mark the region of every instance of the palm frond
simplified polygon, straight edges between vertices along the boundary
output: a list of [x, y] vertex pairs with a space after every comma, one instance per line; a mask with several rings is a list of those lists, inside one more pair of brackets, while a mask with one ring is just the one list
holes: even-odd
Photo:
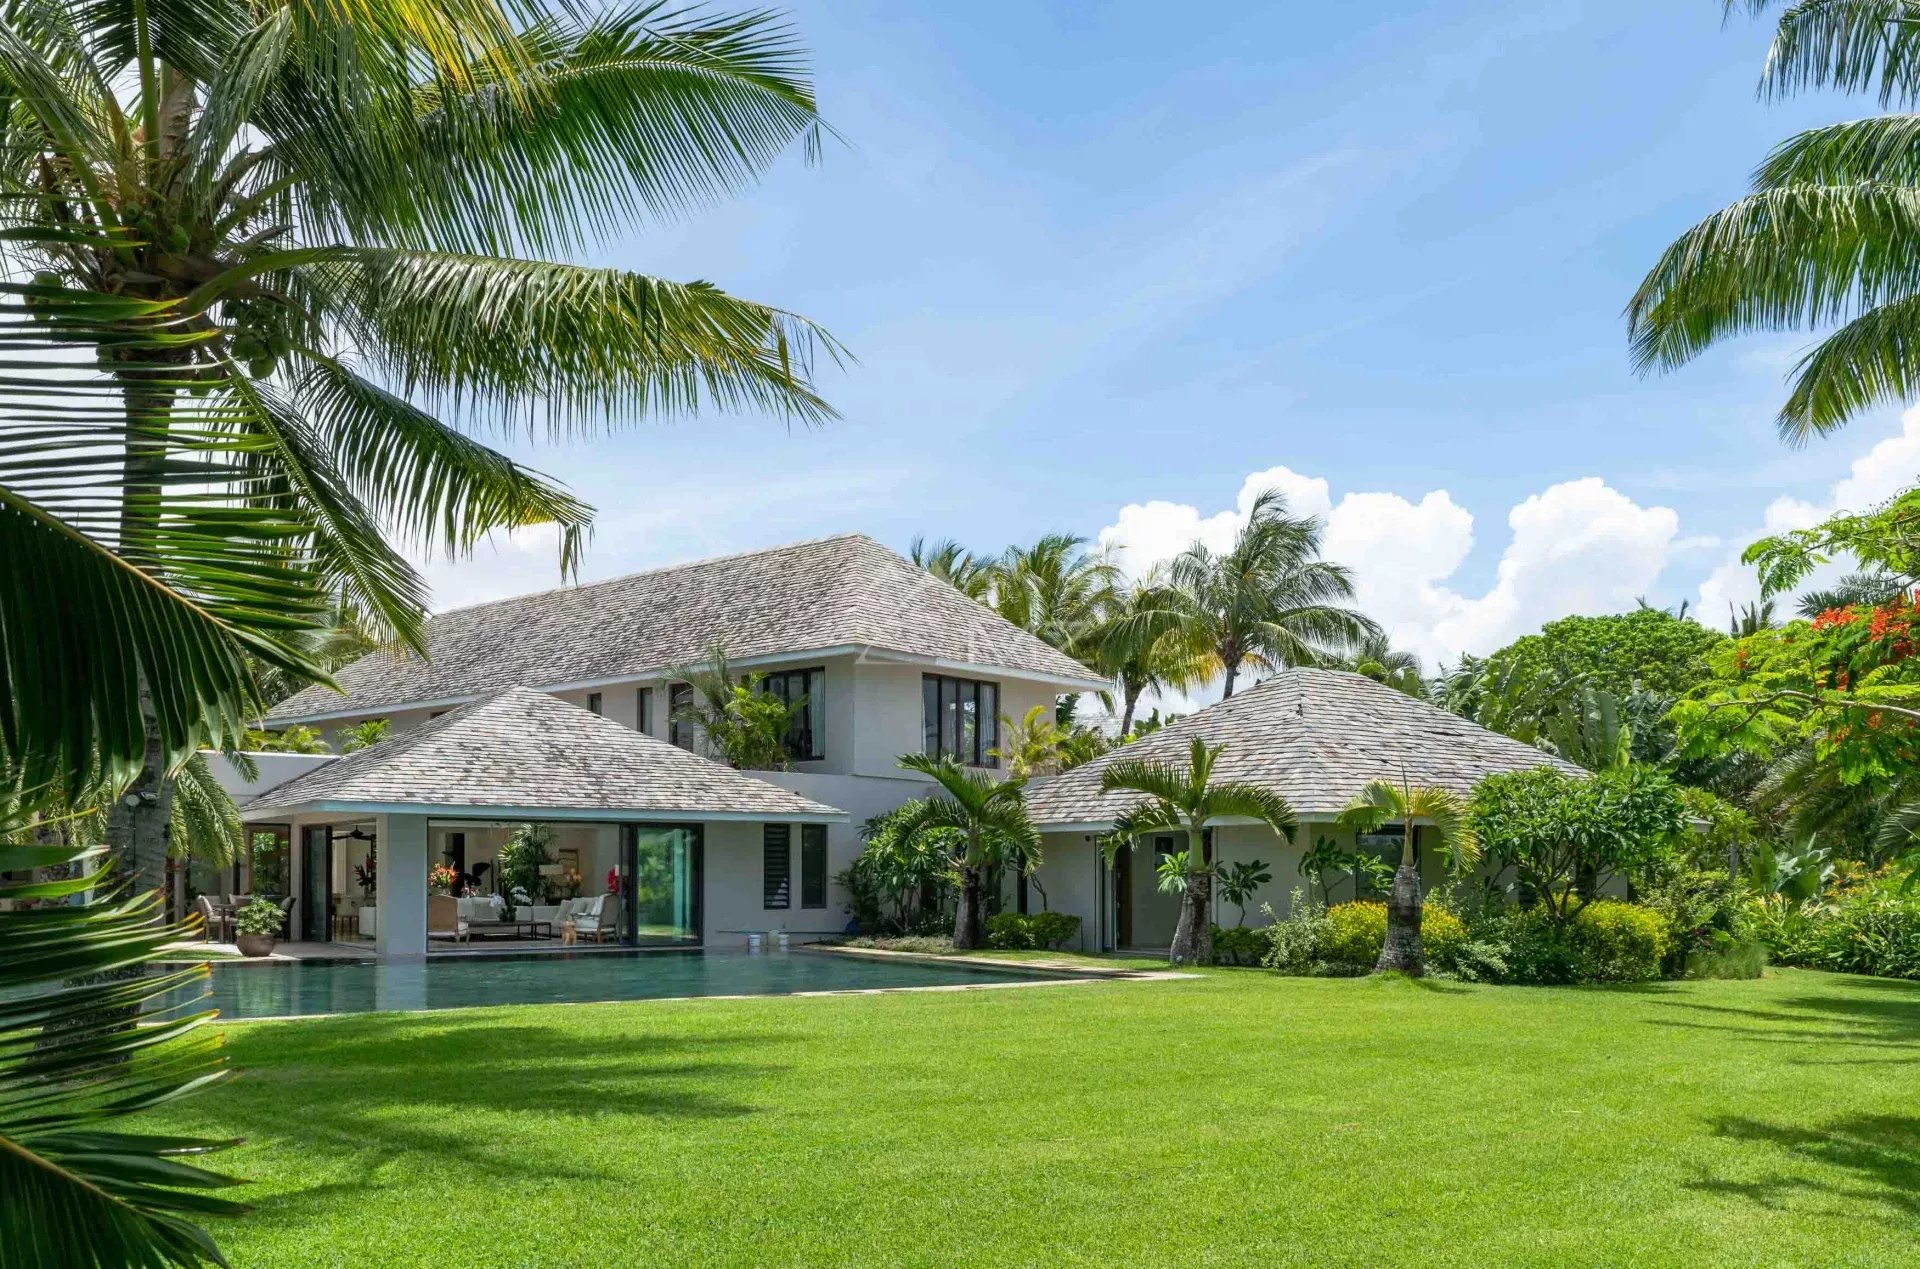
[[173, 791], [172, 821], [168, 844], [170, 856], [178, 860], [191, 860], [215, 866], [227, 866], [243, 854], [247, 840], [236, 804], [214, 775], [203, 753], [194, 753], [176, 771]]
[[[1831, 88], [1846, 92], [1876, 91], [1882, 104], [1913, 100], [1920, 91], [1920, 5], [1908, 0], [1799, 0], [1783, 5], [1761, 79], [1762, 96], [1778, 98], [1809, 89]], [[1727, 9], [1744, 8], [1757, 15], [1775, 6], [1776, 0], [1727, 0]]]
[[1867, 311], [1819, 343], [1799, 361], [1792, 374], [1792, 389], [1776, 420], [1783, 439], [1793, 444], [1804, 443], [1811, 435], [1828, 433], [1877, 405], [1911, 402], [1920, 390], [1920, 294]]
[[1232, 818], [1253, 819], [1270, 828], [1277, 834], [1291, 841], [1298, 824], [1297, 818], [1289, 802], [1276, 791], [1246, 782], [1228, 781], [1209, 785], [1204, 805], [1205, 820], [1210, 823]]
[[[235, 1144], [229, 1141], [139, 1135], [112, 1130], [114, 1119], [180, 1098], [223, 1078], [218, 1036], [204, 1028], [212, 1013], [191, 1011], [206, 966], [161, 973], [139, 973], [165, 946], [193, 932], [161, 922], [157, 893], [123, 901], [100, 889], [102, 877], [84, 875], [5, 888], [10, 897], [82, 895], [82, 902], [0, 912], [0, 941], [9, 951], [0, 961], [0, 1194], [0, 1243], [10, 1264], [184, 1266], [227, 1263], [196, 1219], [243, 1212], [244, 1206], [210, 1192], [235, 1183], [186, 1161]], [[0, 846], [0, 872], [24, 868], [88, 869], [99, 861], [99, 851]]]

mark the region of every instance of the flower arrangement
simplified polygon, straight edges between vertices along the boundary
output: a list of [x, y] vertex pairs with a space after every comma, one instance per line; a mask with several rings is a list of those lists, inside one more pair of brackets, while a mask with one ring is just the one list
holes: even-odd
[[445, 894], [451, 892], [459, 880], [459, 872], [451, 866], [446, 864], [439, 864], [432, 867], [428, 874], [429, 887], [433, 892]]

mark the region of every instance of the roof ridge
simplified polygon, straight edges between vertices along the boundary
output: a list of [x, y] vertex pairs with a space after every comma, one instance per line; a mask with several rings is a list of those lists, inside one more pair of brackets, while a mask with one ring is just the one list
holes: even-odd
[[671, 573], [841, 541], [863, 539], [892, 553], [889, 549], [864, 532], [848, 531], [769, 546], [725, 553], [635, 571], [593, 581], [561, 585], [458, 606], [431, 612], [428, 617], [435, 618], [559, 594], [580, 594], [645, 577], [655, 577]]

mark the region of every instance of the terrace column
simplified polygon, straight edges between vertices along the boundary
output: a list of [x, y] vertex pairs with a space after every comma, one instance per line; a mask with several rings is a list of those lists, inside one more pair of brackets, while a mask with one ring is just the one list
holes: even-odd
[[385, 815], [378, 818], [378, 899], [379, 913], [376, 949], [381, 958], [425, 957], [427, 949], [427, 925], [428, 819], [423, 815]]

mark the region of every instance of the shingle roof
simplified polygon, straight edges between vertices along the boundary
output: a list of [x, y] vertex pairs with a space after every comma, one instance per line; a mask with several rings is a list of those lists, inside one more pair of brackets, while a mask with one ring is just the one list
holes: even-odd
[[468, 697], [506, 686], [552, 687], [652, 674], [702, 660], [717, 642], [734, 660], [858, 646], [1094, 687], [1103, 681], [1095, 673], [864, 535], [851, 534], [703, 561], [449, 611], [433, 617], [425, 627], [430, 659], [388, 650], [367, 655], [335, 673], [343, 694], [311, 685], [274, 707], [266, 722], [273, 727], [325, 715]]
[[841, 817], [840, 811], [653, 738], [537, 690], [512, 687], [261, 792], [246, 807], [290, 811], [320, 803], [339, 810], [357, 804], [500, 809], [504, 812], [603, 811], [652, 817], [687, 816]]
[[1388, 779], [1447, 788], [1465, 796], [1484, 775], [1548, 765], [1581, 774], [1583, 769], [1355, 673], [1316, 669], [1287, 669], [1250, 689], [1037, 786], [1029, 795], [1031, 817], [1040, 825], [1103, 824], [1140, 799], [1138, 794], [1100, 792], [1101, 772], [1121, 757], [1184, 763], [1193, 737], [1225, 747], [1216, 765], [1216, 779], [1252, 782], [1281, 793], [1301, 816], [1337, 815], [1370, 780]]

